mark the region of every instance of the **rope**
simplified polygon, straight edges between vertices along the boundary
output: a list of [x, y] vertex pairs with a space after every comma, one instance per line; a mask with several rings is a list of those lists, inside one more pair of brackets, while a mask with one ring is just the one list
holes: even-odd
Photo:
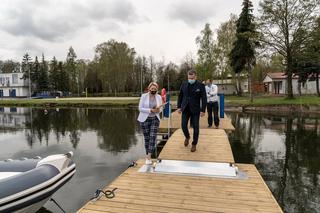
[[137, 166], [138, 164], [134, 161], [130, 164], [129, 164], [128, 168]]
[[101, 189], [97, 189], [95, 193], [94, 197], [93, 197], [89, 200], [97, 199], [100, 195], [100, 193], [104, 194], [106, 198], [111, 199], [115, 197], [115, 193], [114, 193], [117, 188], [112, 189], [114, 190], [108, 190], [104, 191]]
[[57, 207], [64, 213], [66, 213], [66, 211], [64, 211], [64, 209], [52, 198], [49, 200], [56, 204]]

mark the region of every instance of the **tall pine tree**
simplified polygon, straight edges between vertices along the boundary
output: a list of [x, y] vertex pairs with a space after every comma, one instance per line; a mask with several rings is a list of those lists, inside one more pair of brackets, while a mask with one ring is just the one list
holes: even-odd
[[45, 62], [44, 54], [42, 54], [42, 60], [40, 66], [40, 70], [38, 80], [38, 85], [39, 91], [47, 91], [49, 88], [48, 70], [48, 65], [46, 60]]
[[69, 81], [70, 89], [72, 93], [77, 93], [78, 91], [78, 76], [76, 66], [76, 60], [77, 56], [74, 50], [71, 46], [67, 55], [66, 62], [66, 70], [68, 73], [69, 77]]
[[51, 60], [49, 72], [49, 81], [50, 89], [54, 91], [57, 91], [58, 89], [59, 80], [58, 76], [59, 78], [58, 71], [58, 63], [55, 56], [54, 56], [52, 60]]
[[22, 67], [22, 71], [24, 75], [23, 76], [24, 79], [28, 79], [29, 83], [28, 81], [29, 92], [29, 96], [30, 98], [32, 93], [31, 89], [31, 85], [32, 83], [31, 79], [32, 63], [32, 59], [28, 53], [26, 53], [23, 57], [22, 64], [21, 69]]
[[58, 90], [65, 92], [68, 92], [69, 90], [69, 76], [65, 69], [65, 65], [64, 67], [63, 62], [59, 61], [58, 66]]
[[253, 101], [252, 88], [252, 69], [255, 62], [255, 48], [257, 44], [256, 39], [257, 41], [257, 33], [255, 28], [254, 19], [252, 12], [253, 12], [253, 8], [252, 4], [250, 0], [244, 0], [242, 5], [243, 5], [242, 11], [236, 24], [237, 28], [236, 35], [236, 40], [233, 45], [233, 48], [230, 53], [230, 62], [233, 70], [238, 76], [238, 87], [241, 95], [241, 89], [239, 79], [239, 75], [242, 71], [246, 70], [248, 72], [249, 84], [250, 98], [251, 102]]
[[206, 23], [205, 28], [201, 31], [201, 35], [196, 38], [196, 42], [199, 48], [198, 49], [198, 65], [197, 63], [198, 76], [201, 80], [205, 80], [212, 77], [215, 73], [217, 63], [214, 56], [214, 46], [213, 33], [210, 27], [210, 24]]
[[33, 91], [39, 91], [39, 80], [40, 68], [40, 64], [38, 60], [38, 58], [36, 55], [35, 60], [32, 67], [31, 78], [32, 83], [33, 81], [32, 87], [33, 85]]

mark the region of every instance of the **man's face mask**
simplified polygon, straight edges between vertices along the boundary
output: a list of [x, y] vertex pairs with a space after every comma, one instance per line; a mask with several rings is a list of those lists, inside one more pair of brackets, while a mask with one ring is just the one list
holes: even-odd
[[196, 80], [194, 79], [188, 79], [188, 81], [190, 84], [194, 84]]

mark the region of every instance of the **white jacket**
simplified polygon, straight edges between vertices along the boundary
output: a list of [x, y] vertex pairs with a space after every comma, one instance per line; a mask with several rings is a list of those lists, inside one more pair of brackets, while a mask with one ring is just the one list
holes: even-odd
[[207, 99], [207, 102], [218, 102], [218, 89], [217, 85], [213, 84], [209, 85], [208, 87], [208, 85], [204, 88], [206, 88]]
[[[140, 112], [137, 120], [140, 122], [145, 122], [151, 112], [151, 108], [149, 108], [149, 93], [143, 93], [141, 97], [139, 103], [139, 112]], [[156, 98], [157, 106], [161, 106], [162, 104], [162, 99], [160, 95], [158, 94], [156, 94]], [[160, 113], [156, 113], [157, 118], [160, 120]], [[162, 108], [162, 106], [160, 109], [161, 112]]]

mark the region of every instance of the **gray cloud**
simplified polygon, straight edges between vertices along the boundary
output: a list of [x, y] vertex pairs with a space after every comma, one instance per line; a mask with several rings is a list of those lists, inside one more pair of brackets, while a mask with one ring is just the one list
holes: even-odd
[[[60, 41], [65, 39], [66, 37], [71, 36], [81, 29], [92, 26], [103, 26], [100, 31], [104, 31], [107, 29], [116, 30], [120, 27], [119, 23], [128, 24], [137, 23], [140, 19], [132, 3], [127, 0], [118, 1], [116, 0], [96, 0], [79, 2], [77, 1], [36, 1], [35, 0], [28, 2], [18, 1], [9, 8], [7, 8], [1, 12], [0, 25], [1, 30], [15, 36], [34, 37], [47, 41]], [[22, 7], [23, 4], [27, 4]]]
[[184, 22], [188, 25], [193, 27], [194, 26], [199, 23], [201, 23], [206, 22], [209, 18], [214, 16], [217, 4], [216, 6], [217, 3], [213, 1], [201, 1], [185, 0], [181, 0], [173, 4], [172, 4], [168, 14], [169, 18], [172, 19], [180, 20]]

